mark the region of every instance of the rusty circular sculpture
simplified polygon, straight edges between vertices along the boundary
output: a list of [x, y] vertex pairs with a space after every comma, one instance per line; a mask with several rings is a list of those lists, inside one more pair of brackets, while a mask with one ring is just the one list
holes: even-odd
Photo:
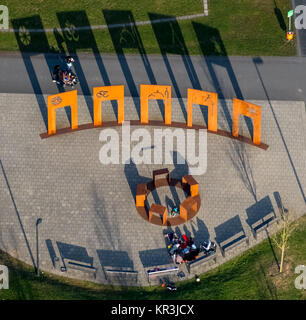
[[[195, 217], [199, 210], [201, 203], [200, 195], [198, 193], [198, 184], [191, 175], [187, 175], [182, 178], [182, 180], [172, 178], [171, 179], [169, 173], [166, 178], [159, 179], [155, 179], [153, 171], [153, 180], [145, 184], [140, 184], [137, 186], [136, 201], [136, 208], [138, 213], [142, 218], [151, 223], [157, 225], [166, 227], [179, 225], [185, 223]], [[179, 188], [185, 191], [188, 195], [186, 199], [180, 204], [180, 212], [179, 216], [173, 217], [168, 217], [166, 208], [160, 205], [152, 204], [150, 208], [146, 203], [147, 196], [154, 190], [160, 187], [166, 187], [164, 186]], [[156, 215], [150, 212], [153, 206], [157, 208]], [[162, 169], [163, 171], [168, 169]]]

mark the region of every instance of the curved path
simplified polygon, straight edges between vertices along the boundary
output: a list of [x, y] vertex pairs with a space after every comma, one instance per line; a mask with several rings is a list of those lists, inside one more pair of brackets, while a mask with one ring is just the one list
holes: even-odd
[[[170, 266], [163, 235], [166, 229], [149, 223], [142, 219], [136, 211], [134, 198], [137, 184], [149, 181], [152, 176], [152, 170], [167, 166], [173, 177], [182, 178], [194, 164], [137, 165], [124, 163], [104, 165], [98, 159], [103, 142], [99, 140], [103, 127], [43, 139], [38, 135], [47, 129], [44, 121], [46, 96], [27, 94], [0, 94], [0, 161], [0, 201], [1, 205], [0, 224], [0, 247], [12, 255], [30, 264], [36, 264], [36, 220], [42, 217], [42, 223], [38, 226], [39, 236], [40, 268], [65, 276], [90, 279], [85, 272], [70, 270], [65, 273], [53, 267], [52, 257], [66, 257], [85, 263], [92, 263], [97, 270], [96, 282], [105, 283], [130, 284], [127, 279], [105, 279], [106, 268], [138, 270], [138, 285], [148, 285], [144, 270], [157, 266]], [[249, 101], [262, 106], [262, 138], [270, 146], [266, 151], [243, 143], [216, 135], [207, 134], [207, 169], [205, 173], [196, 177], [200, 187], [201, 207], [195, 218], [175, 228], [176, 232], [193, 236], [197, 242], [215, 238], [220, 241], [242, 230], [250, 239], [251, 247], [267, 236], [263, 231], [256, 241], [251, 234], [249, 223], [272, 211], [279, 215], [278, 207], [282, 205], [300, 215], [305, 214], [305, 203], [304, 192], [306, 185], [305, 156], [305, 102], [279, 101]], [[222, 130], [230, 131], [232, 101], [219, 99], [218, 127]], [[78, 96], [78, 116], [80, 125], [92, 122], [90, 96]], [[184, 122], [186, 113], [186, 99], [174, 99], [172, 103], [172, 121]], [[139, 119], [139, 105], [135, 99], [126, 97], [125, 102], [126, 120]], [[235, 248], [224, 258], [218, 253], [217, 266], [247, 249], [243, 245]], [[104, 121], [115, 121], [116, 117], [111, 104], [105, 103], [102, 113]], [[64, 108], [57, 111], [57, 125], [59, 129], [70, 125]], [[166, 194], [162, 187], [155, 196], [163, 203], [169, 198], [175, 203], [181, 201], [180, 196]], [[158, 104], [151, 102], [149, 118], [158, 121], [162, 119]], [[207, 116], [195, 105], [193, 113], [195, 123], [203, 125]], [[240, 132], [247, 137], [251, 137], [246, 121], [240, 121]], [[144, 150], [153, 153], [156, 149], [153, 140]], [[200, 273], [212, 267], [205, 265], [196, 268], [193, 272]], [[122, 142], [121, 126], [114, 128]], [[146, 127], [153, 138], [156, 127]], [[194, 277], [181, 266], [187, 277]], [[173, 157], [178, 155], [174, 144]], [[131, 132], [139, 127], [131, 127]]]

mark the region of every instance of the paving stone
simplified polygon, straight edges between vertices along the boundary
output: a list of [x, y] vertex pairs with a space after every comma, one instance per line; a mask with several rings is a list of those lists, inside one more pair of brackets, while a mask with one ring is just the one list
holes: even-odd
[[[19, 94], [0, 94], [0, 133], [1, 161], [4, 171], [0, 170], [0, 248], [31, 265], [36, 259], [36, 220], [42, 217], [42, 222], [38, 227], [39, 233], [40, 263], [42, 270], [65, 276], [88, 280], [90, 276], [80, 271], [62, 272], [54, 269], [50, 252], [52, 246], [56, 256], [78, 254], [80, 259], [92, 256], [97, 272], [96, 283], [110, 283], [104, 272], [108, 252], [113, 252], [122, 266], [130, 264], [138, 274], [138, 285], [149, 285], [140, 252], [161, 249], [161, 256], [152, 255], [151, 264], [156, 264], [159, 258], [163, 260], [166, 253], [163, 232], [167, 229], [147, 222], [137, 214], [133, 194], [138, 183], [151, 179], [153, 170], [165, 167], [178, 176], [186, 172], [188, 166], [171, 164], [131, 165], [120, 164], [104, 165], [99, 162], [99, 153], [103, 144], [99, 139], [101, 128], [75, 132], [41, 140], [39, 134], [47, 131], [37, 101], [42, 102], [47, 97]], [[208, 134], [207, 172], [197, 177], [201, 199], [201, 208], [193, 220], [174, 228], [177, 233], [192, 235], [197, 243], [215, 238], [220, 226], [236, 217], [249, 239], [251, 248], [268, 236], [263, 231], [255, 241], [246, 220], [249, 207], [257, 205], [259, 213], [271, 204], [275, 213], [279, 214], [275, 197], [279, 195], [285, 207], [293, 211], [299, 216], [306, 213], [304, 196], [306, 181], [305, 158], [306, 147], [305, 132], [306, 119], [304, 103], [288, 101], [249, 101], [262, 107], [262, 140], [270, 146], [267, 151], [220, 136]], [[218, 263], [214, 265], [202, 265], [194, 269], [188, 278], [194, 277], [194, 273], [204, 272], [242, 253], [248, 247], [241, 245], [227, 253], [224, 259], [218, 252]], [[218, 125], [220, 129], [231, 130], [231, 124], [224, 114], [231, 115], [232, 102], [219, 100]], [[79, 124], [91, 122], [88, 99], [80, 96], [78, 100], [78, 114]], [[183, 107], [187, 108], [187, 100], [172, 99], [173, 121], [185, 121]], [[133, 99], [125, 98], [125, 120], [139, 119]], [[111, 103], [102, 103], [103, 120], [116, 120]], [[65, 110], [57, 110], [57, 128], [68, 126], [69, 122]], [[194, 105], [193, 122], [200, 124], [205, 124], [200, 106]], [[162, 118], [157, 102], [151, 101], [150, 106], [151, 114], [158, 119]], [[240, 122], [240, 134], [252, 137], [242, 116]], [[226, 233], [235, 233], [238, 225], [232, 224]], [[159, 197], [171, 196], [171, 192], [162, 189]], [[66, 252], [59, 252], [59, 242], [66, 244]], [[146, 127], [152, 136], [157, 127]], [[121, 127], [116, 127], [119, 137], [122, 142]], [[141, 127], [130, 127], [132, 132]], [[272, 225], [271, 234], [278, 226]], [[219, 237], [228, 236], [224, 231]], [[122, 284], [128, 284], [123, 278]]]

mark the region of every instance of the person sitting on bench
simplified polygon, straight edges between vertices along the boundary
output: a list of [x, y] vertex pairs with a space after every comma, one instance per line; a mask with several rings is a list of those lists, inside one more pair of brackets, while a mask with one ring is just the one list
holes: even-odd
[[168, 239], [170, 243], [178, 243], [179, 239], [176, 233], [174, 232], [173, 232], [166, 234], [165, 237], [166, 238]]
[[193, 246], [185, 248], [183, 251], [183, 259], [185, 262], [188, 261], [192, 261], [196, 259], [198, 255], [200, 250], [193, 244], [191, 245]]
[[187, 247], [190, 240], [189, 239], [186, 235], [182, 235], [180, 238], [180, 247], [181, 249], [185, 249]]
[[179, 210], [178, 207], [173, 207], [171, 211], [171, 216], [175, 216], [179, 214]]
[[182, 256], [179, 252], [177, 252], [173, 254], [172, 257], [174, 263], [179, 264], [183, 263], [184, 261], [183, 257]]
[[217, 251], [216, 250], [216, 245], [213, 241], [212, 243], [210, 240], [206, 243], [205, 241], [201, 246], [205, 254], [209, 254], [209, 253]]

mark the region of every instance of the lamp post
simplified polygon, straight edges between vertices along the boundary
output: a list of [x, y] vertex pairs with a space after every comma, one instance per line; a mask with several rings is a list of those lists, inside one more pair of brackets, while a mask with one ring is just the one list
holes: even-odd
[[37, 276], [41, 275], [39, 273], [39, 243], [38, 239], [39, 241], [38, 234], [38, 225], [42, 222], [42, 218], [38, 218], [36, 222], [36, 245], [37, 257], [36, 272]]

